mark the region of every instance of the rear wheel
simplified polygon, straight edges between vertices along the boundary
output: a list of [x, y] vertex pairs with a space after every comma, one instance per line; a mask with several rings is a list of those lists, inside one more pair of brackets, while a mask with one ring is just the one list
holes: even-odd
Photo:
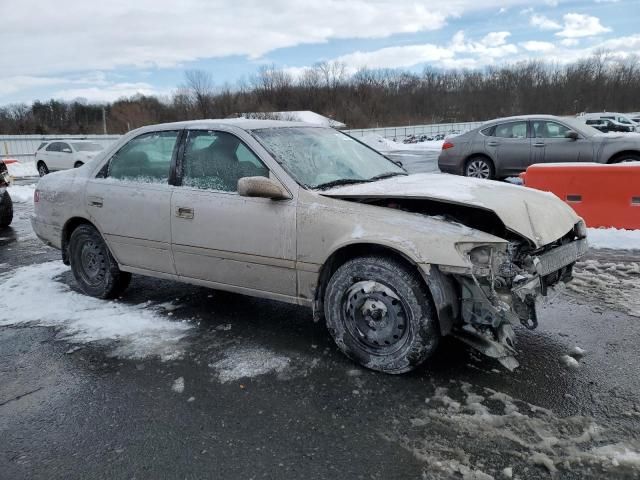
[[4, 190], [0, 197], [0, 228], [4, 228], [8, 227], [11, 223], [13, 218], [13, 206], [11, 198], [8, 191]]
[[38, 172], [40, 177], [42, 177], [49, 173], [48, 167], [46, 165], [43, 161], [39, 161], [37, 165]]
[[492, 161], [486, 157], [482, 156], [475, 156], [468, 160], [465, 166], [465, 176], [474, 178], [489, 179], [493, 179], [495, 176], [495, 170]]
[[425, 287], [418, 274], [396, 260], [381, 256], [370, 256], [350, 260], [336, 270], [329, 282], [324, 300], [325, 312], [328, 328], [340, 350], [353, 360], [368, 368], [383, 372], [397, 374], [412, 370], [422, 363], [435, 351], [440, 337], [435, 312]]
[[98, 231], [91, 225], [80, 225], [72, 232], [69, 242], [69, 258], [73, 274], [82, 291], [88, 295], [100, 298], [114, 298], [124, 291], [130, 282], [131, 274], [120, 270], [116, 262]]

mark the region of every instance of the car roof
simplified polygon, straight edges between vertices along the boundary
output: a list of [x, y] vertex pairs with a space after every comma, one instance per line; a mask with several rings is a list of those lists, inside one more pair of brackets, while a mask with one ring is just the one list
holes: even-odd
[[181, 129], [215, 129], [221, 127], [235, 127], [244, 130], [254, 130], [266, 128], [306, 127], [319, 128], [331, 128], [325, 126], [301, 122], [297, 122], [276, 120], [265, 120], [238, 118], [232, 119], [212, 119], [196, 120], [168, 123], [150, 125], [134, 130], [139, 133], [162, 130]]
[[563, 120], [563, 117], [559, 116], [552, 115], [546, 114], [529, 114], [525, 115], [514, 116], [498, 118], [485, 122], [488, 124], [499, 123], [507, 121], [519, 121], [536, 119], [551, 120]]

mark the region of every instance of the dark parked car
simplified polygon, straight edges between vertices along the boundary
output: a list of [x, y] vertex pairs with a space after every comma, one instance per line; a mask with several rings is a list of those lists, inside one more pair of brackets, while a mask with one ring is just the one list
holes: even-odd
[[438, 162], [440, 170], [444, 172], [486, 179], [507, 177], [525, 171], [529, 165], [539, 163], [570, 162], [579, 162], [616, 163], [626, 161], [640, 161], [640, 135], [606, 135], [579, 120], [548, 115], [528, 115], [494, 120], [464, 134], [450, 138], [444, 142]]
[[5, 228], [11, 224], [13, 217], [13, 204], [7, 188], [10, 182], [10, 178], [7, 167], [4, 162], [0, 159], [0, 228]]
[[598, 119], [592, 119], [586, 120], [586, 124], [604, 133], [613, 132], [632, 132], [636, 129], [632, 126], [623, 124], [614, 120], [609, 119], [605, 118], [600, 118]]

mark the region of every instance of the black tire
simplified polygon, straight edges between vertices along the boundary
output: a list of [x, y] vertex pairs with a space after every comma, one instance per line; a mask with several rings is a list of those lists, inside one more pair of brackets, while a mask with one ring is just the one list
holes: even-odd
[[614, 164], [618, 163], [631, 162], [640, 162], [640, 155], [638, 154], [624, 154], [613, 158], [609, 163]]
[[469, 158], [465, 164], [464, 172], [464, 176], [475, 178], [488, 179], [495, 179], [495, 168], [493, 162], [488, 158], [484, 156], [474, 156]]
[[13, 207], [12, 200], [8, 192], [9, 191], [4, 190], [0, 197], [0, 228], [4, 228], [8, 227], [11, 223], [13, 218]]
[[131, 273], [121, 271], [98, 231], [93, 226], [85, 224], [77, 227], [71, 234], [69, 242], [69, 259], [74, 277], [83, 292], [91, 296], [104, 299], [116, 297], [126, 289], [131, 279]]
[[78, 168], [84, 165], [84, 163], [80, 161], [78, 161], [74, 164], [74, 168]]
[[436, 350], [440, 337], [436, 315], [429, 295], [423, 282], [417, 273], [398, 261], [384, 256], [367, 256], [348, 261], [336, 270], [329, 281], [324, 300], [324, 309], [328, 328], [339, 349], [351, 359], [370, 369], [393, 374], [408, 372], [423, 363]]
[[42, 177], [49, 173], [49, 170], [47, 166], [43, 161], [39, 161], [37, 165], [38, 172], [40, 177]]

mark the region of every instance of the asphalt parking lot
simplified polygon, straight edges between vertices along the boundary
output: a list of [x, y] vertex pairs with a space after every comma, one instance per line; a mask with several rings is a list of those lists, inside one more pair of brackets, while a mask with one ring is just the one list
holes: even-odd
[[[539, 330], [517, 329], [520, 367], [512, 373], [454, 341], [444, 341], [435, 357], [421, 370], [402, 376], [389, 376], [361, 369], [339, 353], [322, 324], [313, 323], [308, 309], [137, 276], [124, 296], [114, 304], [80, 298], [69, 270], [59, 263], [59, 252], [40, 244], [27, 222], [32, 206], [18, 203], [13, 227], [0, 236], [0, 478], [342, 478], [531, 479], [640, 478], [640, 354], [637, 347], [640, 336], [640, 257], [625, 251], [594, 251], [576, 269], [577, 283], [541, 310]], [[90, 339], [77, 330], [84, 320], [99, 318], [105, 308], [114, 309], [122, 331], [108, 331]], [[130, 331], [127, 315], [155, 322], [163, 328]], [[28, 324], [15, 318], [17, 301], [35, 321]], [[63, 315], [68, 315], [77, 331], [70, 330]]]

